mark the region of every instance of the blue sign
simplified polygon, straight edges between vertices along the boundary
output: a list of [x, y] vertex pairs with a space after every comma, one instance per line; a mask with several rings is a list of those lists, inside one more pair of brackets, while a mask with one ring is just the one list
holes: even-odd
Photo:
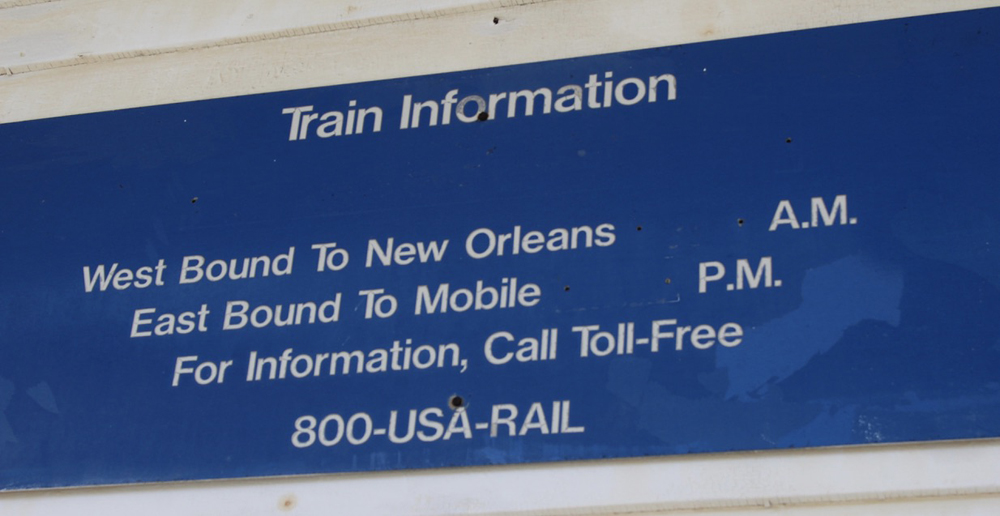
[[5, 489], [495, 464], [989, 437], [1000, 437], [1000, 9], [988, 9], [499, 68], [65, 117], [0, 125], [0, 487]]

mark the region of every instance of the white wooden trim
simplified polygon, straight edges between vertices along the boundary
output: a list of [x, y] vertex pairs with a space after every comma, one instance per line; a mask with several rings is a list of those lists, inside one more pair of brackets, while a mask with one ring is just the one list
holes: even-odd
[[[147, 23], [136, 23], [149, 4], [124, 0], [106, 0], [113, 7], [107, 16], [131, 32], [117, 43], [101, 42], [104, 53], [87, 53], [81, 41], [93, 29], [77, 28], [70, 22], [53, 23], [17, 36], [0, 36], [6, 58], [0, 62], [0, 123], [133, 107], [365, 81], [539, 61], [949, 11], [1000, 5], [998, 0], [722, 0], [551, 0], [534, 3], [528, 0], [465, 1], [466, 6], [433, 11], [410, 10], [353, 21], [359, 28], [325, 24], [284, 28], [275, 33], [253, 34], [233, 29], [188, 33], [183, 40], [156, 40], [136, 49]], [[0, 10], [0, 30], [34, 10], [61, 9], [60, 17], [84, 16], [92, 0], [66, 0]], [[20, 48], [33, 48], [62, 40], [80, 58], [19, 64], [11, 56], [21, 54]], [[207, 8], [190, 12], [179, 20], [165, 16], [164, 25], [181, 26], [200, 15], [224, 27], [228, 11]], [[403, 0], [363, 2], [389, 10], [402, 8]], [[173, 0], [156, 4], [185, 6], [199, 0]], [[296, 5], [321, 8], [324, 2], [313, 0]], [[216, 0], [201, 5], [240, 3], [236, 0]], [[216, 39], [193, 42], [199, 34]], [[437, 0], [442, 5], [462, 0]]]
[[[0, 494], [0, 515], [78, 515], [140, 514], [144, 516], [292, 514], [298, 516], [361, 515], [411, 516], [528, 514], [537, 515], [673, 514], [677, 511], [700, 510], [692, 514], [730, 514], [779, 507], [787, 514], [900, 514], [901, 508], [921, 507], [915, 514], [996, 514], [980, 512], [955, 512], [965, 506], [1000, 508], [1000, 440], [977, 441], [704, 455], [508, 466], [187, 483]], [[816, 512], [818, 508], [839, 508], [842, 512]], [[286, 503], [295, 510], [284, 512]]]

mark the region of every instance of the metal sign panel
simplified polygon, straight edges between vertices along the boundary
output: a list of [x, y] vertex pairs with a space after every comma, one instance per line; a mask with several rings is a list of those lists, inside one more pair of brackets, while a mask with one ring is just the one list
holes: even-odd
[[3, 166], [0, 214], [0, 484], [4, 489], [511, 463], [1000, 436], [1000, 94], [1000, 8], [499, 68], [0, 125]]

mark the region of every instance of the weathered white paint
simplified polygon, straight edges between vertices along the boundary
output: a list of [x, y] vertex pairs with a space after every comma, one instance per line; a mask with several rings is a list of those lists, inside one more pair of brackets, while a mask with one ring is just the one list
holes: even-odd
[[[997, 5], [997, 0], [632, 0], [626, 3], [604, 0], [439, 0], [418, 3], [393, 0], [355, 2], [372, 6], [373, 18], [351, 18], [347, 24], [337, 22], [337, 6], [345, 10], [346, 0], [328, 3], [317, 0], [296, 4], [302, 12], [316, 13], [317, 24], [292, 28], [288, 24], [303, 21], [297, 17], [237, 30], [228, 13], [250, 16], [236, 6], [244, 3], [262, 11], [261, 18], [290, 7], [276, 0], [213, 0], [200, 9], [191, 6], [195, 0], [174, 0], [152, 4], [122, 0], [63, 0], [0, 10], [0, 123], [122, 108], [347, 83], [580, 56], [766, 33]], [[109, 6], [94, 23], [103, 28], [77, 33], [72, 16], [87, 18], [92, 2]], [[190, 38], [144, 38], [157, 19]], [[10, 28], [24, 22], [38, 25], [28, 34]], [[46, 9], [59, 11], [51, 26], [45, 20]], [[122, 31], [129, 36], [95, 36], [102, 31]], [[21, 54], [43, 56], [41, 61], [20, 61]], [[170, 5], [187, 6], [167, 15]], [[281, 29], [276, 32], [256, 33], [257, 29]], [[146, 16], [146, 10], [155, 8], [157, 15]]]
[[389, 515], [396, 516], [528, 514], [548, 515], [597, 514], [688, 514], [691, 509], [710, 510], [691, 514], [731, 514], [768, 508], [781, 515], [866, 514], [895, 515], [917, 506], [916, 514], [971, 514], [994, 516], [1000, 508], [1000, 440], [987, 441], [713, 455], [566, 463], [521, 466], [325, 476], [284, 479], [213, 482], [6, 494], [0, 497], [0, 514], [18, 516], [140, 514], [144, 516], [293, 514], [303, 516], [356, 515]]
[[0, 9], [10, 6], [0, 17], [0, 62], [15, 72], [84, 63], [107, 56], [121, 57], [141, 54], [152, 49], [196, 48], [221, 44], [298, 36], [315, 32], [328, 32], [394, 22], [445, 16], [459, 12], [493, 9], [500, 5], [534, 3], [547, 0], [523, 0], [503, 2], [484, 0], [386, 0], [376, 1], [335, 0], [292, 3], [269, 0], [174, 0], [167, 2], [142, 3], [124, 0], [62, 0], [32, 3], [24, 7], [24, 2], [0, 2]]
[[[309, 0], [293, 4], [271, 0], [164, 0], [154, 3], [129, 0], [0, 0], [0, 123], [130, 107], [495, 66], [939, 12], [1000, 5], [1000, 0], [639, 0]], [[18, 516], [78, 514], [211, 515], [290, 514], [294, 515], [575, 514], [670, 514], [727, 515], [749, 513], [813, 516], [856, 513], [884, 516], [910, 514], [992, 515], [1000, 512], [1000, 440], [710, 455], [496, 467], [9, 493], [0, 495], [0, 514]]]

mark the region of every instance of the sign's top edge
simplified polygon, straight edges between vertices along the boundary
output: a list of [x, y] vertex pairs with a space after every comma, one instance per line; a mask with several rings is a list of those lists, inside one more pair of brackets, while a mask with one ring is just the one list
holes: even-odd
[[[426, 18], [409, 23], [372, 24], [355, 30], [324, 31], [242, 41], [222, 46], [179, 48], [163, 52], [141, 51], [103, 56], [88, 56], [80, 63], [28, 72], [0, 66], [0, 125], [48, 118], [226, 98], [539, 63], [649, 49], [979, 9], [1000, 8], [999, 0], [922, 1], [876, 7], [860, 0], [835, 1], [823, 0], [789, 10], [789, 0], [763, 0], [750, 8], [718, 12], [707, 6], [689, 9], [672, 2], [643, 0], [625, 10], [601, 0], [588, 0], [588, 8], [558, 0], [539, 2], [517, 2], [510, 20], [490, 19], [484, 31], [482, 9], [455, 9], [451, 16]], [[388, 36], [394, 44], [384, 44]]]

